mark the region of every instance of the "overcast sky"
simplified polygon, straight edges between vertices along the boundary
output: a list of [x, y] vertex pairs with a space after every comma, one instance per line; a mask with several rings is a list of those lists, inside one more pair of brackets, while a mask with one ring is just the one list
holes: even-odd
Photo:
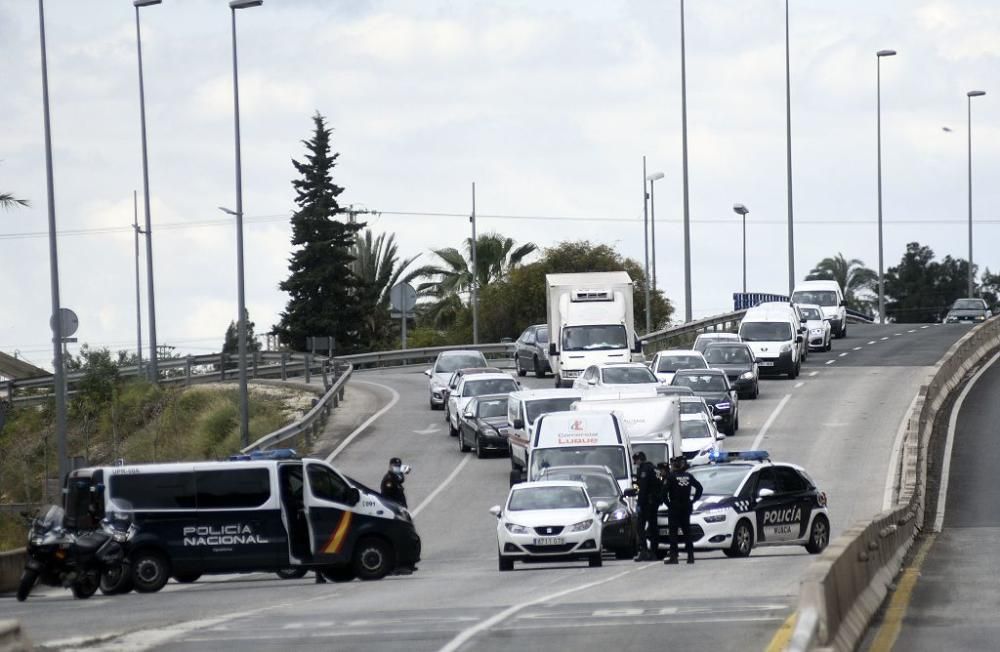
[[[471, 182], [476, 181], [480, 227], [544, 246], [579, 237], [615, 245], [625, 255], [643, 259], [641, 157], [667, 177], [656, 184], [658, 280], [683, 316], [683, 293], [679, 1], [673, 0], [410, 1], [266, 0], [263, 6], [238, 13], [248, 308], [261, 333], [275, 322], [287, 299], [276, 287], [287, 273], [293, 168], [317, 110], [328, 118], [340, 157], [334, 180], [346, 188], [340, 200], [379, 211], [370, 228], [396, 233], [405, 256], [461, 243], [468, 220], [397, 213], [469, 213]], [[876, 267], [875, 51], [887, 47], [900, 52], [882, 66], [884, 206], [887, 267], [898, 262], [907, 241], [917, 240], [944, 254], [966, 258], [966, 90], [982, 88], [990, 94], [973, 102], [976, 263], [1000, 269], [997, 216], [1000, 131], [1000, 3], [987, 0], [792, 0], [791, 68], [796, 274], [801, 279], [818, 259], [841, 252]], [[230, 15], [225, 0], [167, 0], [142, 11], [158, 340], [195, 354], [219, 350], [227, 323], [236, 316], [235, 231], [216, 206], [234, 206]], [[690, 0], [687, 5], [687, 72], [694, 316], [725, 312], [741, 282], [740, 231], [732, 203], [747, 205], [750, 290], [784, 292], [787, 284], [783, 3], [779, 0]], [[46, 9], [57, 213], [62, 304], [80, 314], [80, 342], [135, 349], [132, 189], [142, 192], [134, 13], [127, 0], [47, 0]], [[31, 200], [31, 207], [0, 214], [0, 349], [47, 366], [50, 301], [37, 5], [27, 0], [0, 0], [0, 190]]]

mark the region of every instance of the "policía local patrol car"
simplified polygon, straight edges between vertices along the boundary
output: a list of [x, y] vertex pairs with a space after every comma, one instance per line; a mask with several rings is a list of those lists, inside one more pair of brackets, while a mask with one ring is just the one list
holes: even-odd
[[[818, 489], [804, 469], [789, 463], [771, 463], [765, 450], [734, 453], [720, 451], [709, 465], [692, 468], [688, 471], [703, 485], [703, 497], [694, 504], [691, 519], [691, 534], [695, 548], [705, 550], [721, 550], [729, 557], [747, 557], [754, 547], [776, 545], [802, 545], [812, 554], [819, 554], [829, 543], [830, 529], [826, 494]], [[668, 510], [662, 505], [658, 517], [662, 547], [668, 544]]]

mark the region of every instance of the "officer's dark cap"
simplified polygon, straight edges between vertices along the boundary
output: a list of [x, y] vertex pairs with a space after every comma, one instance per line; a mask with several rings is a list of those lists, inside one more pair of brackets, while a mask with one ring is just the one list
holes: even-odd
[[401, 459], [398, 457], [394, 457], [390, 459], [389, 464], [392, 465], [401, 465], [402, 463]]

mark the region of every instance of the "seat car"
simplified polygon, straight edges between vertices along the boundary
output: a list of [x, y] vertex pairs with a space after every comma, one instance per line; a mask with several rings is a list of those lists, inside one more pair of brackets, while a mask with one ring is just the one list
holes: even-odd
[[[830, 542], [830, 525], [826, 494], [820, 490], [804, 469], [793, 464], [770, 462], [766, 451], [748, 451], [737, 453], [719, 453], [715, 462], [689, 470], [704, 488], [701, 500], [694, 503], [691, 518], [691, 535], [695, 548], [701, 550], [720, 550], [729, 557], [748, 557], [755, 546], [802, 545], [810, 554], [820, 554]], [[669, 509], [661, 505], [657, 520], [661, 535], [661, 547], [667, 546]]]
[[449, 435], [458, 436], [467, 403], [474, 397], [480, 396], [510, 393], [519, 390], [519, 385], [516, 380], [507, 373], [501, 372], [497, 373], [486, 373], [469, 375], [462, 378], [454, 391], [448, 394], [448, 413]]
[[756, 399], [759, 394], [759, 369], [752, 351], [748, 345], [743, 343], [712, 343], [706, 348], [705, 358], [711, 368], [723, 370], [726, 374], [731, 386], [736, 389], [740, 398]]
[[672, 385], [689, 387], [696, 396], [702, 397], [705, 401], [721, 419], [719, 426], [720, 431], [731, 437], [739, 428], [739, 402], [737, 392], [730, 384], [724, 371], [715, 369], [705, 370], [685, 370], [677, 372], [672, 381]]
[[608, 507], [605, 501], [592, 501], [583, 482], [559, 481], [524, 482], [513, 486], [503, 507], [496, 505], [488, 510], [497, 517], [498, 566], [500, 571], [512, 571], [515, 561], [544, 561], [587, 560], [592, 568], [602, 566], [601, 549], [602, 545], [603, 513]]
[[641, 363], [602, 363], [589, 366], [573, 383], [573, 388], [585, 391], [597, 388], [614, 388], [624, 386], [646, 385], [655, 386], [660, 382], [647, 366]]
[[636, 496], [636, 490], [631, 488], [622, 491], [608, 467], [592, 465], [549, 467], [540, 474], [540, 481], [578, 481], [584, 483], [592, 500], [607, 502], [607, 508], [602, 511], [602, 549], [612, 552], [619, 559], [627, 559], [634, 556], [636, 549], [635, 513], [627, 498]]
[[704, 369], [709, 367], [701, 352], [688, 349], [674, 349], [657, 352], [648, 366], [659, 381], [669, 384], [676, 372], [683, 369]]
[[693, 344], [692, 349], [702, 354], [705, 349], [710, 343], [724, 341], [738, 342], [742, 340], [739, 335], [734, 333], [718, 332], [704, 333], [697, 336]]
[[829, 319], [825, 317], [819, 305], [801, 304], [798, 309], [806, 319], [806, 339], [808, 346], [811, 350], [830, 351], [832, 347], [832, 327]]
[[493, 373], [497, 374], [504, 373], [501, 369], [493, 367], [482, 367], [480, 368], [462, 368], [457, 370], [451, 374], [444, 389], [445, 409], [444, 420], [447, 424], [451, 422], [451, 417], [448, 398], [450, 394], [454, 392], [464, 377], [471, 375], [483, 373]]
[[527, 327], [515, 343], [514, 361], [517, 374], [523, 377], [530, 371], [538, 378], [544, 377], [548, 373], [552, 373], [548, 357], [549, 342], [548, 327], [545, 323]]
[[459, 430], [458, 442], [460, 452], [474, 451], [478, 459], [490, 452], [498, 452], [506, 455], [509, 451], [509, 438], [510, 430], [507, 420], [509, 393], [474, 397], [468, 402]]
[[445, 390], [449, 378], [455, 370], [463, 368], [484, 367], [488, 366], [482, 353], [478, 351], [460, 350], [441, 352], [436, 359], [434, 365], [423, 372], [429, 379], [429, 403], [432, 410], [443, 409], [446, 401]]
[[992, 316], [992, 314], [984, 300], [975, 298], [960, 298], [955, 301], [945, 316], [944, 323], [978, 323], [984, 321]]

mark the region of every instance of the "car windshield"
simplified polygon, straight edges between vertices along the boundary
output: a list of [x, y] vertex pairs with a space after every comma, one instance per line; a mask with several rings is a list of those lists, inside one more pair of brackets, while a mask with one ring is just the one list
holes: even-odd
[[790, 323], [784, 322], [743, 322], [740, 328], [740, 334], [743, 340], [748, 342], [761, 341], [769, 342], [778, 341], [786, 341], [792, 339]]
[[712, 345], [707, 348], [705, 354], [706, 361], [710, 364], [737, 365], [750, 364], [750, 357], [745, 347], [741, 346], [726, 346]]
[[823, 316], [820, 310], [816, 308], [800, 308], [800, 311], [803, 317], [807, 320], [822, 320]]
[[952, 307], [953, 310], [984, 310], [983, 303], [977, 299], [960, 299], [955, 301]]
[[580, 397], [574, 396], [543, 399], [528, 401], [526, 403], [526, 415], [528, 420], [528, 424], [533, 424], [539, 416], [546, 413], [566, 411], [570, 409], [573, 403], [578, 401]]
[[611, 350], [628, 348], [625, 326], [621, 325], [602, 325], [600, 326], [581, 326], [567, 327], [563, 329], [563, 341], [562, 350], [567, 351]]
[[684, 369], [700, 369], [707, 368], [705, 361], [702, 356], [692, 355], [672, 355], [668, 356], [661, 356], [657, 364], [656, 373], [669, 373], [678, 371]]
[[690, 388], [696, 392], [722, 392], [726, 390], [725, 377], [719, 374], [686, 374], [678, 373], [672, 380], [671, 385], [685, 386]]
[[707, 409], [707, 405], [700, 401], [682, 401], [680, 404], [680, 414], [708, 414]]
[[570, 447], [563, 447], [535, 449], [531, 456], [531, 470], [530, 477], [537, 478], [543, 468], [561, 466], [579, 466], [586, 465], [607, 466], [611, 471], [613, 476], [618, 479], [628, 478], [624, 449], [618, 446], [592, 446]]
[[508, 400], [505, 398], [501, 399], [481, 400], [478, 405], [478, 416], [482, 418], [490, 418], [506, 416], [508, 409]]
[[834, 307], [839, 305], [837, 292], [830, 290], [812, 290], [810, 291], [803, 291], [793, 292], [792, 299], [792, 303], [813, 304], [825, 307]]
[[509, 511], [518, 511], [556, 509], [577, 509], [589, 507], [590, 503], [584, 490], [580, 487], [566, 486], [549, 486], [514, 489], [511, 495], [508, 507]]
[[608, 385], [623, 384], [631, 384], [654, 383], [658, 382], [655, 376], [645, 367], [610, 367], [602, 370], [603, 383]]
[[536, 332], [536, 340], [538, 344], [544, 345], [548, 344], [549, 339], [548, 334], [548, 328], [547, 327], [541, 328]]
[[462, 368], [482, 368], [487, 366], [485, 360], [481, 354], [458, 354], [454, 355], [441, 356], [438, 360], [434, 373], [450, 373]]
[[618, 499], [619, 487], [611, 476], [591, 472], [585, 473], [569, 470], [556, 470], [552, 473], [547, 472], [542, 475], [542, 480], [565, 481], [577, 481], [582, 482], [586, 485], [588, 493], [593, 500], [607, 498]]
[[668, 452], [668, 447], [666, 443], [662, 442], [651, 442], [647, 443], [639, 442], [631, 442], [633, 453], [637, 453], [641, 452], [645, 454], [647, 460], [655, 465], [664, 462], [670, 462], [667, 458]]
[[711, 438], [712, 434], [709, 425], [705, 422], [701, 420], [686, 420], [681, 422], [681, 435], [682, 439], [702, 439]]
[[498, 379], [466, 380], [462, 394], [467, 397], [472, 396], [478, 396], [511, 392], [517, 390], [517, 386], [515, 382], [512, 378]]
[[727, 466], [723, 465], [693, 467], [689, 472], [702, 484], [704, 495], [734, 495], [743, 480], [751, 469], [743, 465]]

